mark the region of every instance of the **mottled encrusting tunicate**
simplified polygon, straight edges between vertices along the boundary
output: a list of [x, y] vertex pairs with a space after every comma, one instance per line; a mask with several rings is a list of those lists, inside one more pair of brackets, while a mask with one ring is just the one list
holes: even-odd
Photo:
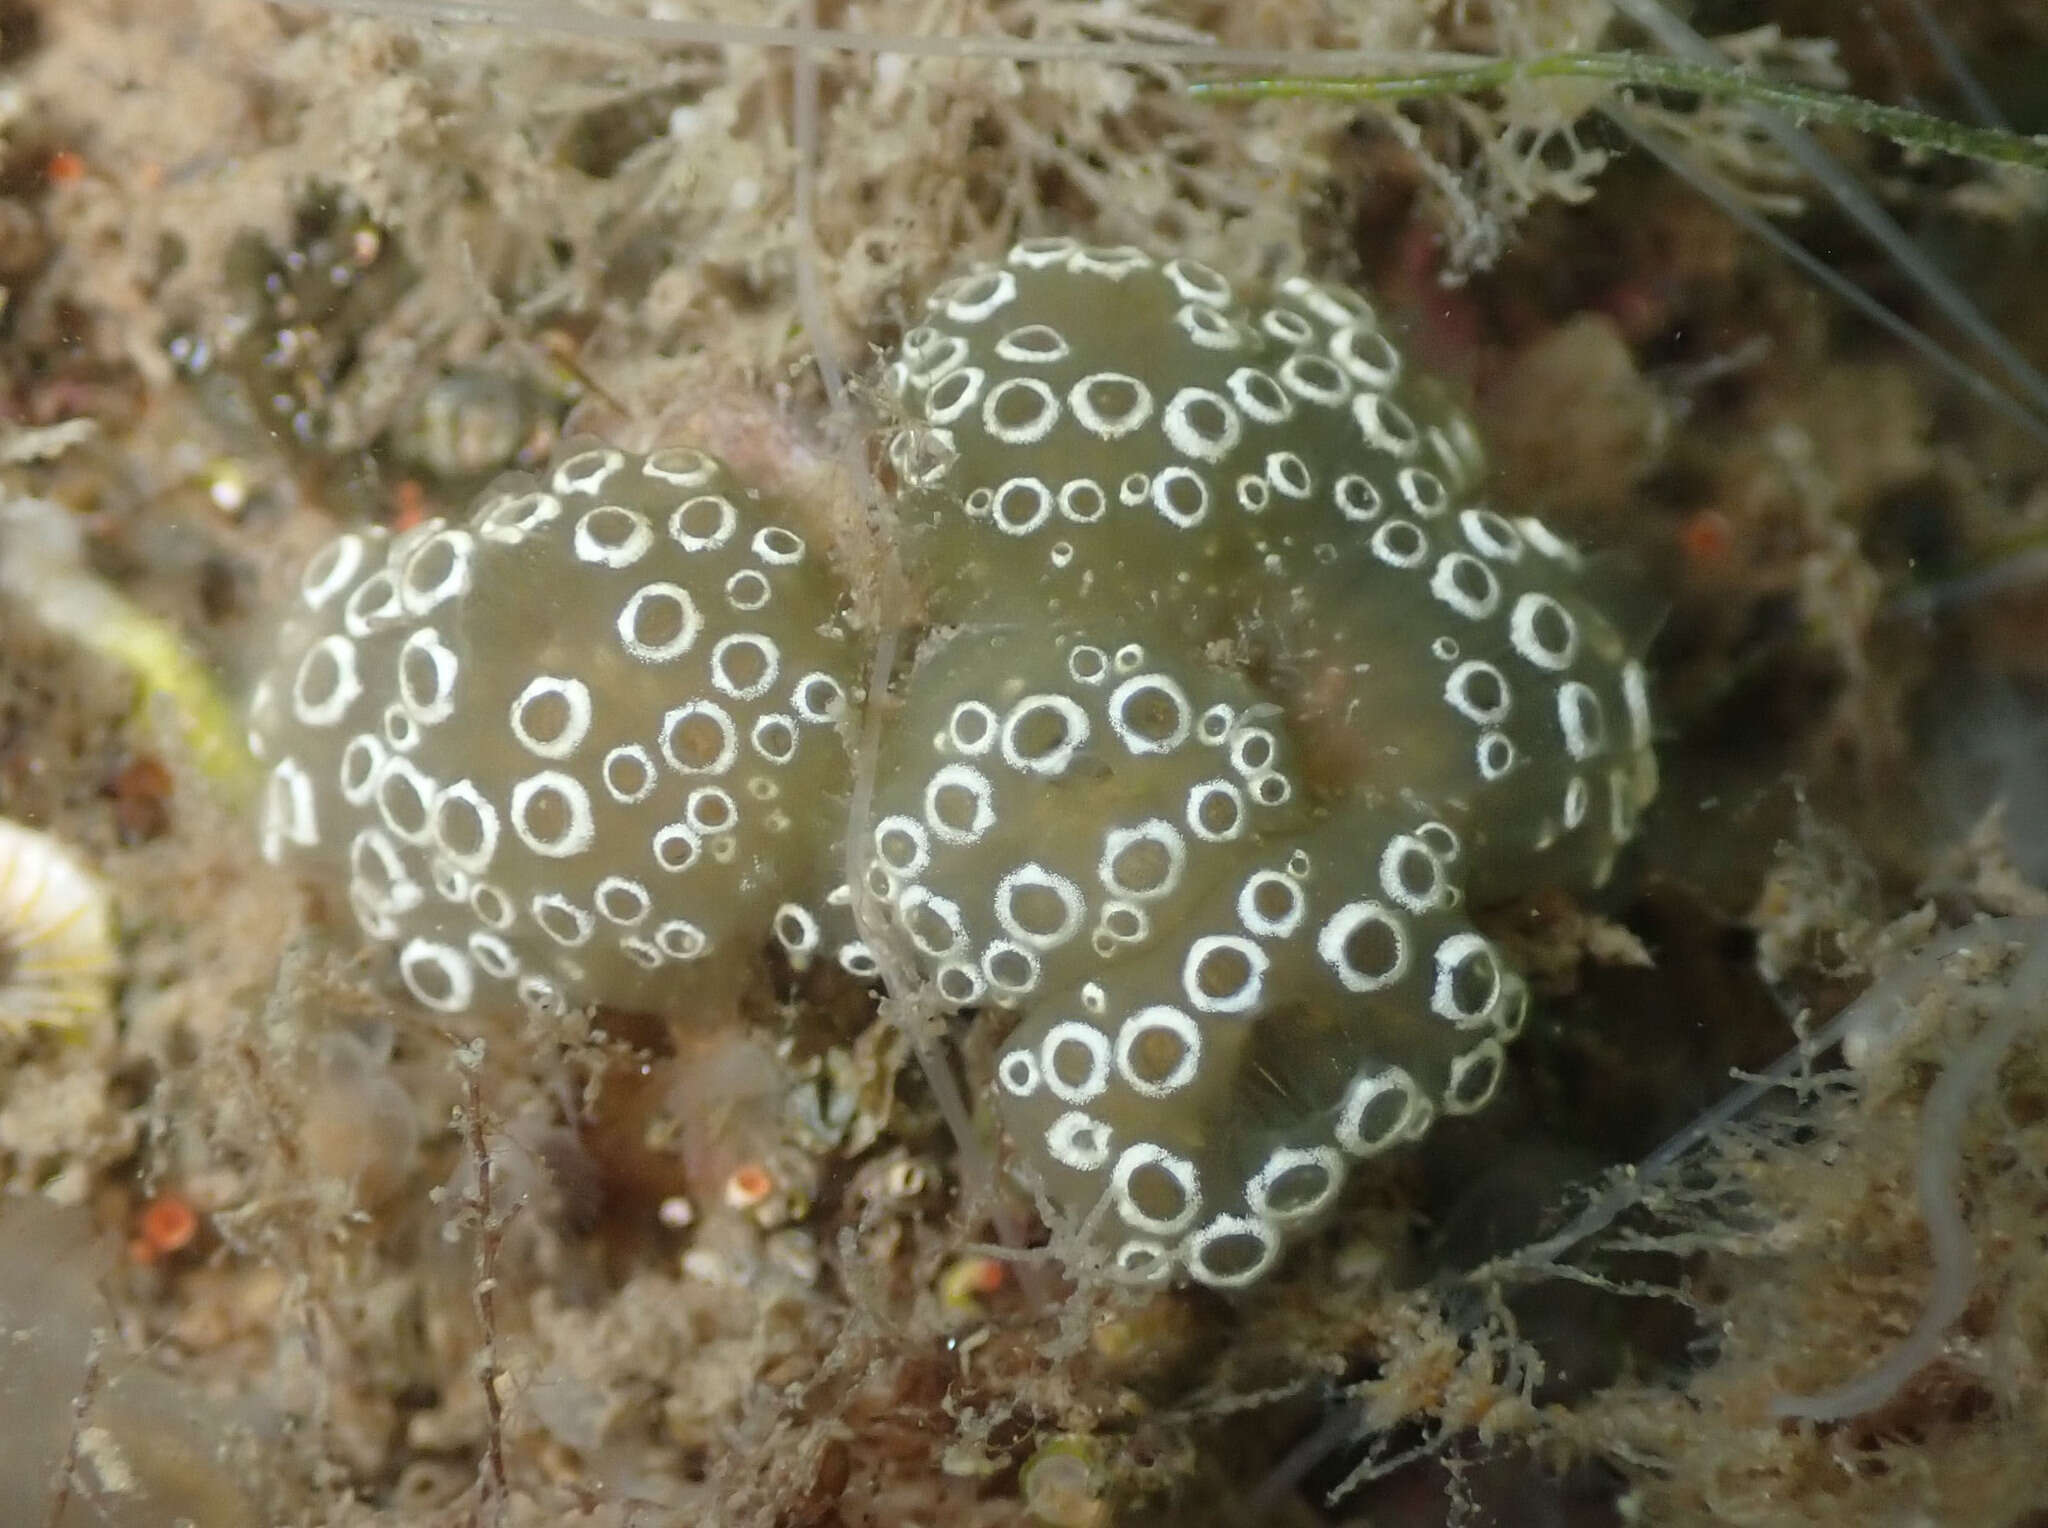
[[856, 656], [839, 623], [842, 586], [787, 513], [736, 482], [715, 458], [687, 448], [640, 456], [586, 444], [559, 459], [545, 480], [501, 479], [461, 527], [432, 520], [395, 538], [373, 529], [337, 537], [306, 566], [274, 669], [253, 697], [251, 746], [270, 768], [261, 829], [266, 858], [292, 861], [339, 886], [364, 933], [395, 948], [401, 980], [420, 1004], [452, 1014], [497, 991], [542, 1012], [581, 1002], [658, 1010], [673, 1002], [680, 970], [730, 971], [777, 914], [808, 920], [839, 833], [849, 769], [839, 729], [850, 705]]
[[413, 274], [390, 237], [353, 198], [317, 188], [297, 211], [289, 244], [279, 250], [254, 231], [239, 235], [230, 247], [223, 282], [231, 310], [211, 329], [176, 332], [165, 342], [172, 361], [196, 389], [203, 409], [244, 448], [255, 450], [270, 442], [292, 454], [315, 460], [335, 448], [333, 399], [358, 362], [361, 341], [402, 295]]
[[580, 450], [541, 483], [495, 489], [467, 527], [341, 537], [306, 572], [302, 609], [255, 716], [272, 768], [265, 846], [344, 879], [362, 928], [392, 945], [415, 998], [449, 1012], [508, 981], [534, 1006], [585, 1000], [675, 1012], [714, 957], [780, 945], [799, 965], [823, 952], [863, 976], [877, 961], [848, 931], [846, 869], [947, 1005], [1010, 1011], [992, 1092], [1025, 1173], [1124, 1276], [1242, 1287], [1260, 1278], [1368, 1160], [1492, 1099], [1530, 1003], [1526, 985], [1472, 921], [1472, 910], [1541, 887], [1599, 885], [1656, 787], [1644, 671], [1585, 583], [1578, 556], [1539, 522], [1488, 506], [1475, 433], [1434, 384], [1409, 368], [1364, 299], [1299, 278], [1242, 292], [1196, 262], [1045, 238], [941, 286], [885, 373], [904, 414], [886, 444], [905, 559], [931, 626], [886, 720], [859, 843], [845, 844], [850, 769], [837, 727], [869, 658], [840, 625], [841, 586], [790, 523], [699, 453]]

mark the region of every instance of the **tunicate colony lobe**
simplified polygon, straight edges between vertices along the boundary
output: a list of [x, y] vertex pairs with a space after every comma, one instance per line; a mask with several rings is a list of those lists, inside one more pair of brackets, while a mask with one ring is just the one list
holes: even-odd
[[252, 700], [252, 742], [260, 757], [274, 756], [262, 829], [266, 856], [292, 855], [341, 886], [364, 933], [397, 948], [399, 975], [415, 1000], [444, 1014], [467, 1010], [492, 987], [541, 1013], [584, 1002], [661, 1011], [677, 994], [676, 966], [736, 971], [724, 952], [755, 944], [782, 902], [814, 900], [837, 837], [848, 766], [838, 732], [856, 656], [837, 622], [838, 584], [807, 541], [707, 455], [684, 448], [640, 458], [593, 446], [560, 459], [545, 482], [503, 479], [460, 528], [435, 519], [394, 538], [374, 529], [339, 536], [312, 559], [300, 580], [300, 608], [281, 639], [286, 656]]
[[[996, 1094], [1022, 1163], [1128, 1277], [1248, 1285], [1333, 1201], [1352, 1166], [1492, 1097], [1529, 996], [1468, 911], [1540, 884], [1598, 884], [1656, 786], [1643, 671], [1583, 587], [1577, 555], [1539, 524], [1477, 503], [1478, 446], [1465, 419], [1405, 365], [1362, 298], [1297, 278], [1245, 299], [1197, 263], [1036, 239], [940, 288], [885, 373], [908, 421], [889, 438], [903, 548], [933, 630], [883, 734], [864, 886], [946, 1002], [1018, 1012], [997, 1062]], [[698, 452], [582, 448], [541, 481], [501, 480], [464, 526], [342, 536], [314, 560], [251, 731], [271, 770], [264, 849], [338, 885], [420, 1003], [449, 1012], [515, 995], [533, 1008], [587, 1003], [670, 1012], [771, 935], [799, 965], [823, 953], [868, 976], [839, 881], [862, 653], [842, 622], [843, 585], [786, 514]]]

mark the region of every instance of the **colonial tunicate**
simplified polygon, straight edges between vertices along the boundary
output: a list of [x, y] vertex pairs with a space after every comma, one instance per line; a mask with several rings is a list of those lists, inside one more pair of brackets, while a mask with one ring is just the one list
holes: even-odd
[[911, 418], [892, 440], [912, 562], [939, 618], [995, 630], [957, 638], [921, 671], [882, 789], [920, 853], [894, 865], [876, 839], [904, 930], [946, 997], [1016, 1006], [1024, 1016], [997, 1060], [997, 1098], [1027, 1164], [1128, 1275], [1238, 1286], [1257, 1279], [1360, 1161], [1490, 1100], [1529, 1003], [1524, 985], [1469, 919], [1469, 907], [1533, 885], [1598, 883], [1656, 785], [1643, 672], [1581, 583], [1577, 555], [1536, 521], [1506, 517], [1475, 496], [1481, 460], [1471, 427], [1402, 357], [1363, 298], [1300, 279], [1242, 293], [1206, 266], [1053, 239], [1029, 241], [938, 289], [886, 377]]
[[1471, 891], [1489, 901], [1537, 877], [1598, 880], [1656, 786], [1643, 672], [1581, 582], [1577, 554], [1535, 519], [1503, 515], [1474, 494], [1483, 472], [1477, 435], [1432, 380], [1408, 367], [1365, 298], [1300, 278], [1245, 292], [1198, 263], [1042, 238], [940, 287], [886, 374], [912, 419], [889, 443], [901, 478], [906, 550], [938, 620], [972, 624], [1086, 624], [1105, 609], [1163, 624], [1189, 652], [1222, 647], [1297, 730], [1312, 778], [1339, 789], [1364, 776], [1437, 802], [1496, 801], [1472, 826]]
[[541, 482], [496, 487], [466, 526], [341, 537], [307, 569], [301, 609], [254, 714], [272, 768], [265, 847], [343, 878], [364, 931], [390, 945], [416, 999], [452, 1011], [495, 991], [659, 1009], [676, 1005], [675, 969], [777, 944], [799, 964], [824, 952], [863, 977], [877, 968], [845, 913], [857, 888], [947, 1004], [1013, 1012], [992, 1089], [1022, 1169], [1126, 1277], [1242, 1287], [1261, 1277], [1366, 1161], [1492, 1099], [1530, 1003], [1525, 983], [1471, 920], [1471, 909], [1540, 885], [1598, 885], [1656, 787], [1644, 671], [1583, 580], [1578, 555], [1539, 523], [1489, 506], [1471, 426], [1403, 357], [1363, 298], [1302, 279], [1242, 290], [1196, 262], [1042, 238], [941, 286], [886, 368], [904, 416], [886, 443], [905, 559], [932, 625], [884, 727], [873, 796], [848, 855], [845, 721], [865, 659], [840, 619], [841, 587], [794, 519], [697, 452], [575, 451]]

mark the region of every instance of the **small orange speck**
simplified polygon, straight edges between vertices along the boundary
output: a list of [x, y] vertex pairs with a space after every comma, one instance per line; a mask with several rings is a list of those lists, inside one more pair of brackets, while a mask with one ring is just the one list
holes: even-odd
[[188, 1201], [173, 1192], [154, 1197], [144, 1205], [137, 1222], [137, 1234], [130, 1244], [130, 1256], [139, 1263], [152, 1264], [189, 1246], [197, 1235], [199, 1225], [198, 1216]]
[[1678, 532], [1679, 545], [1688, 562], [1698, 569], [1714, 567], [1724, 562], [1732, 550], [1734, 538], [1732, 527], [1727, 517], [1718, 510], [1706, 509], [1692, 514], [1681, 525]]
[[83, 157], [73, 150], [56, 150], [47, 159], [45, 170], [48, 180], [58, 184], [74, 182], [83, 177], [86, 167]]
[[409, 478], [400, 481], [395, 488], [396, 504], [391, 523], [393, 530], [401, 533], [414, 528], [426, 519], [426, 502], [424, 490], [417, 481]]
[[724, 1199], [729, 1208], [740, 1210], [752, 1209], [765, 1201], [774, 1188], [774, 1179], [764, 1166], [757, 1164], [745, 1164], [734, 1170], [725, 1184]]
[[938, 1290], [941, 1302], [947, 1309], [957, 1311], [970, 1309], [977, 1298], [994, 1294], [1003, 1288], [1008, 1276], [1005, 1265], [997, 1259], [983, 1256], [968, 1256], [960, 1259], [946, 1268], [939, 1278]]

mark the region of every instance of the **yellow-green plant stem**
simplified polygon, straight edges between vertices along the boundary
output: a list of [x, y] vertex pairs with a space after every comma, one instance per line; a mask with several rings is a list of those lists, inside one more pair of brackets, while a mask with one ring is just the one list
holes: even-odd
[[1524, 59], [1502, 59], [1467, 67], [1388, 76], [1274, 78], [1194, 82], [1189, 88], [1194, 95], [1213, 99], [1326, 98], [1362, 101], [1393, 101], [1496, 90], [1524, 80], [1589, 79], [1628, 86], [1690, 93], [1715, 100], [1737, 100], [1778, 110], [1797, 122], [1838, 125], [1878, 134], [1902, 146], [1936, 150], [1982, 161], [2048, 172], [2048, 140], [1954, 121], [1907, 108], [1877, 104], [1849, 94], [1645, 54], [1610, 52], [1556, 54]]
[[242, 741], [242, 731], [234, 710], [205, 667], [168, 625], [132, 607], [115, 607], [90, 635], [87, 644], [130, 669], [141, 685], [146, 705], [159, 695], [169, 702], [188, 750], [205, 774], [228, 794], [242, 799], [254, 795], [257, 770]]
[[93, 574], [85, 564], [81, 532], [73, 516], [57, 503], [25, 497], [0, 500], [0, 595], [15, 599], [53, 630], [122, 665], [135, 677], [145, 709], [163, 705], [198, 768], [221, 790], [235, 799], [252, 795], [260, 776], [245, 746], [235, 711], [202, 661], [170, 624], [148, 613]]

